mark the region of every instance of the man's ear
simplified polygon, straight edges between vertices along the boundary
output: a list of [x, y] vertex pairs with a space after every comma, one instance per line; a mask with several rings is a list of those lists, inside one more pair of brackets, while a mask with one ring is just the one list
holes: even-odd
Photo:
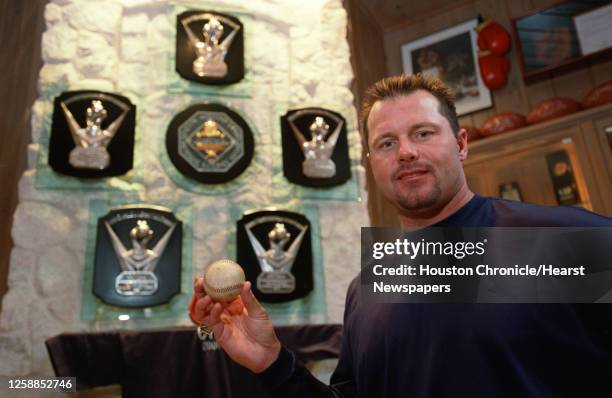
[[467, 130], [461, 127], [457, 134], [456, 138], [459, 152], [459, 159], [463, 162], [466, 158], [467, 160], [468, 151], [468, 147]]

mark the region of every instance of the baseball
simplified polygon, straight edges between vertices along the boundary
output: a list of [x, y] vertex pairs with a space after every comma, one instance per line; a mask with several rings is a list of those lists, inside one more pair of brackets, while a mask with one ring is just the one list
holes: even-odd
[[204, 288], [207, 294], [215, 301], [224, 301], [226, 302], [234, 300], [239, 294], [245, 281], [245, 275], [243, 269], [236, 262], [226, 259], [223, 259], [212, 262], [206, 269], [204, 273], [203, 280]]

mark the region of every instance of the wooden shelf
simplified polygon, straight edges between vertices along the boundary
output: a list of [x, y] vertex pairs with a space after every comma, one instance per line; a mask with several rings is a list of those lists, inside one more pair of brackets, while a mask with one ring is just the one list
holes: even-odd
[[575, 180], [575, 187], [580, 203], [575, 204], [601, 214], [612, 215], [612, 146], [608, 141], [608, 129], [612, 124], [612, 104], [584, 110], [556, 119], [478, 140], [468, 145], [469, 154], [463, 166], [470, 186], [476, 193], [491, 196], [498, 196], [500, 185], [517, 182], [524, 201], [548, 205], [558, 204], [547, 160], [549, 154], [561, 151], [565, 152]]
[[552, 120], [524, 127], [504, 133], [479, 139], [471, 143], [468, 143], [469, 155], [466, 164], [471, 163], [477, 160], [472, 158], [482, 155], [487, 155], [496, 156], [491, 151], [510, 145], [514, 145], [524, 147], [530, 143], [523, 140], [536, 139], [543, 134], [559, 131], [579, 124], [584, 121], [592, 121], [597, 118], [612, 115], [612, 104], [607, 104], [597, 107], [583, 110]]

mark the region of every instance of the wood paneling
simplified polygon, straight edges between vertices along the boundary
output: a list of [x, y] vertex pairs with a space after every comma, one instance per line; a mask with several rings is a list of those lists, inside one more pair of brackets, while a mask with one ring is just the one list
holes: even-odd
[[397, 28], [384, 30], [384, 46], [387, 59], [387, 71], [389, 75], [396, 75], [402, 73], [401, 46], [406, 43], [429, 34], [451, 27], [472, 18], [477, 17], [478, 13], [474, 6], [474, 2], [458, 2], [457, 6], [449, 12], [437, 12], [427, 17], [418, 18], [412, 23]]
[[40, 53], [41, 36], [44, 29], [44, 7], [48, 0], [32, 0], [24, 1], [0, 0], [0, 88], [0, 161], [0, 296], [5, 294], [10, 252], [12, 245], [10, 234], [12, 223], [12, 217], [17, 201], [17, 183], [25, 167], [27, 146], [30, 141], [30, 109], [36, 96], [36, 84], [39, 71], [42, 65]]
[[392, 29], [397, 26], [404, 26], [408, 23], [417, 22], [441, 13], [452, 13], [456, 8], [461, 6], [466, 3], [470, 3], [474, 0], [439, 0], [417, 1], [395, 0], [361, 0], [360, 2], [365, 9], [372, 15], [376, 23], [385, 30]]

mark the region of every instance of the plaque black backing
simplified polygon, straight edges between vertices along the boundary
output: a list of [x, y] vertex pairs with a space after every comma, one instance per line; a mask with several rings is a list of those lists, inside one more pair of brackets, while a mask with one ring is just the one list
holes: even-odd
[[[254, 152], [254, 139], [250, 128], [244, 119], [234, 111], [222, 105], [221, 104], [197, 104], [191, 106], [177, 114], [171, 121], [167, 130], [166, 141], [166, 149], [169, 157], [174, 166], [184, 175], [196, 181], [208, 184], [218, 184], [227, 182], [239, 176], [249, 165], [252, 159]], [[177, 136], [179, 126], [197, 111], [211, 111], [222, 112], [226, 114], [237, 124], [242, 128], [244, 135], [244, 152], [243, 157], [239, 160], [225, 173], [209, 172], [200, 172], [193, 167], [178, 154], [178, 140]]]
[[[308, 219], [302, 214], [286, 211], [263, 210], [243, 215], [237, 222], [236, 253], [237, 263], [241, 265], [245, 272], [246, 280], [251, 281], [253, 293], [259, 301], [272, 303], [285, 302], [307, 296], [313, 289], [313, 261], [311, 231], [311, 225]], [[255, 219], [265, 216], [276, 216], [292, 219], [303, 225], [308, 226], [291, 271], [296, 280], [296, 286], [294, 292], [287, 294], [275, 294], [263, 293], [258, 290], [256, 284], [258, 275], [262, 272], [255, 252], [252, 247], [245, 229], [245, 225]], [[274, 227], [275, 222], [267, 222], [258, 225], [253, 228], [252, 232], [262, 244], [265, 250], [269, 249], [267, 233]], [[292, 240], [287, 244], [290, 245], [293, 240], [299, 234], [299, 230], [293, 225], [286, 223], [285, 227], [292, 236]]]
[[[149, 307], [168, 303], [172, 297], [180, 293], [182, 258], [182, 222], [176, 219], [173, 213], [160, 208], [141, 206], [143, 207], [127, 207], [111, 210], [106, 216], [98, 218], [93, 283], [93, 294], [107, 304], [122, 307]], [[155, 269], [154, 273], [158, 279], [158, 291], [152, 295], [146, 296], [126, 296], [118, 294], [115, 290], [115, 278], [122, 272], [110, 237], [104, 222], [119, 216], [140, 211], [158, 216], [162, 216], [171, 221], [176, 222], [176, 226]], [[129, 232], [135, 225], [137, 220], [143, 218], [131, 218], [112, 224], [113, 229], [125, 247], [131, 248]], [[152, 249], [170, 228], [159, 221], [146, 218], [149, 225], [154, 231], [154, 235], [148, 246]]]
[[[244, 77], [244, 27], [238, 18], [227, 14], [206, 10], [193, 10], [184, 12], [177, 15], [176, 32], [176, 61], [175, 68], [178, 74], [185, 79], [199, 83], [210, 85], [226, 85], [238, 82]], [[184, 18], [203, 13], [209, 13], [230, 19], [240, 27], [234, 38], [224, 59], [228, 67], [226, 76], [222, 77], [203, 77], [199, 76], [193, 72], [193, 62], [196, 58], [195, 52], [181, 22]], [[189, 25], [200, 40], [203, 26], [207, 22], [204, 20], [191, 22]], [[220, 41], [224, 40], [227, 35], [231, 33], [230, 29], [224, 29]]]
[[[54, 107], [48, 153], [48, 164], [55, 172], [81, 178], [99, 178], [117, 176], [127, 173], [133, 166], [134, 138], [136, 108], [128, 98], [115, 94], [97, 91], [81, 90], [64, 92], [54, 100]], [[110, 156], [110, 163], [108, 167], [102, 170], [76, 168], [69, 163], [70, 152], [76, 145], [74, 141], [60, 103], [80, 94], [91, 94], [90, 98], [73, 102], [67, 106], [81, 127], [86, 125], [86, 110], [94, 99], [100, 99], [109, 114], [101, 126], [106, 129], [122, 112], [121, 108], [109, 101], [95, 97], [100, 94], [114, 98], [123, 103], [130, 108], [115, 135], [107, 146], [107, 150]]]
[[[281, 117], [281, 128], [283, 155], [283, 171], [284, 175], [290, 182], [307, 187], [324, 188], [331, 187], [343, 184], [351, 178], [350, 161], [348, 147], [346, 121], [339, 113], [321, 108], [304, 108], [302, 109], [289, 110], [285, 115]], [[336, 166], [336, 172], [334, 176], [329, 178], [311, 178], [304, 175], [302, 168], [302, 163], [304, 160], [304, 155], [299, 143], [295, 138], [287, 119], [292, 114], [302, 110], [311, 110], [315, 111], [320, 110], [334, 114], [344, 121], [343, 125], [331, 158]], [[309, 127], [312, 123], [315, 115], [305, 115], [294, 120], [294, 123], [308, 141], [310, 137]], [[330, 133], [336, 128], [337, 124], [334, 120], [322, 114], [315, 116], [321, 116], [330, 127]]]

